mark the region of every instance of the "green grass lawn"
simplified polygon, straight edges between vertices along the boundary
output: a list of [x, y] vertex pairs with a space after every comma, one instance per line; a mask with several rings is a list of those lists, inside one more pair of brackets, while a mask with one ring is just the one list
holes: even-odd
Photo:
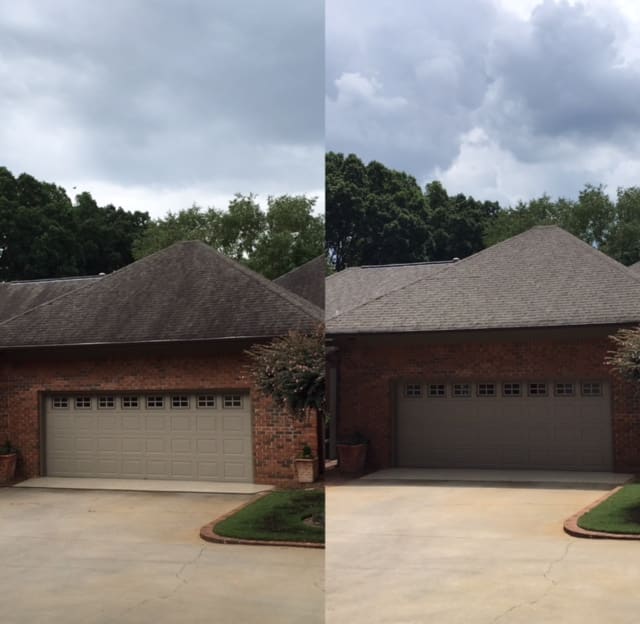
[[583, 516], [578, 521], [578, 526], [584, 529], [603, 532], [618, 533], [640, 534], [640, 483], [634, 483], [625, 486], [619, 491]]
[[[252, 503], [226, 519], [215, 525], [214, 530], [217, 534], [228, 537], [265, 541], [278, 540], [283, 541], [324, 542], [324, 490], [298, 490], [274, 491]], [[303, 520], [309, 517], [322, 518], [322, 526], [318, 527], [304, 523]]]

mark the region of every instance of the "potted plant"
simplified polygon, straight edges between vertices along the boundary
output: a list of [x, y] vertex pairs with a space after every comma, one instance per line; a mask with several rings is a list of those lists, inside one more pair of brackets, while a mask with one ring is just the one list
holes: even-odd
[[0, 484], [6, 484], [10, 483], [14, 480], [15, 474], [17, 455], [17, 449], [13, 447], [10, 441], [8, 439], [0, 448]]
[[301, 483], [312, 483], [317, 479], [318, 473], [318, 458], [314, 457], [310, 445], [305, 445], [302, 450], [301, 455], [294, 460], [295, 469], [298, 482]]
[[338, 460], [338, 467], [341, 473], [350, 475], [354, 475], [363, 473], [365, 468], [368, 441], [361, 433], [357, 432], [338, 441], [336, 445]]

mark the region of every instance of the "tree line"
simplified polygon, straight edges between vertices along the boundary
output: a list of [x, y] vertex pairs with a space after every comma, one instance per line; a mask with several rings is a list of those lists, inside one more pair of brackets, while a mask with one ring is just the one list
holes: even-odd
[[576, 199], [559, 198], [554, 200], [546, 194], [512, 207], [505, 207], [494, 201], [481, 201], [462, 194], [450, 195], [439, 181], [431, 181], [423, 190], [414, 177], [404, 172], [393, 170], [376, 161], [365, 164], [357, 155], [329, 152], [326, 156], [326, 241], [329, 257], [337, 270], [357, 265], [445, 260], [465, 257], [537, 225], [557, 224], [627, 266], [640, 260], [640, 187], [619, 188], [615, 200], [610, 199], [604, 186], [585, 185]]
[[314, 213], [315, 198], [287, 195], [268, 197], [266, 211], [262, 208], [253, 194], [234, 196], [226, 210], [194, 206], [153, 220], [147, 212], [130, 212], [112, 205], [99, 206], [90, 193], [81, 193], [72, 200], [62, 187], [36, 179], [24, 173], [16, 177], [6, 168], [0, 166], [0, 281], [63, 277], [109, 273], [180, 240], [202, 240], [221, 252], [272, 279], [323, 253], [324, 247], [324, 218]]

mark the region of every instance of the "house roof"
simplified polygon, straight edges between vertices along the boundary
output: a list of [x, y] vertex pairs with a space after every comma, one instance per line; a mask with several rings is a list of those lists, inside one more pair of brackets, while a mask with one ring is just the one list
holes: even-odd
[[324, 308], [325, 300], [325, 289], [326, 261], [324, 256], [319, 256], [290, 271], [274, 280], [275, 283], [289, 290], [299, 296], [309, 301], [320, 308]]
[[449, 262], [422, 263], [381, 265], [375, 265], [349, 268], [333, 274], [326, 279], [326, 296], [325, 319], [329, 320], [391, 291], [425, 277], [429, 277], [450, 264]]
[[12, 317], [23, 313], [29, 309], [55, 298], [101, 279], [100, 275], [91, 277], [79, 277], [52, 279], [5, 282], [0, 283], [0, 323]]
[[286, 334], [290, 329], [310, 330], [323, 319], [322, 311], [312, 304], [222, 255], [204, 243], [192, 241], [178, 243], [97, 280], [42, 304], [0, 324], [0, 347], [11, 347], [205, 340], [268, 337]]
[[640, 321], [640, 276], [557, 226], [538, 226], [460, 261], [448, 265], [430, 275], [413, 280], [328, 320], [327, 332], [332, 334], [355, 333], [383, 333], [567, 326], [634, 323]]
[[628, 267], [628, 268], [635, 273], [640, 274], [640, 261]]

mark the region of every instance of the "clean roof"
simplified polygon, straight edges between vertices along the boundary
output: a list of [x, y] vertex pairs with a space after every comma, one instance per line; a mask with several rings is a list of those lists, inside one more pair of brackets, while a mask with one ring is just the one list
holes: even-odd
[[[565, 326], [634, 323], [640, 321], [640, 276], [557, 226], [538, 226], [460, 261], [448, 265], [432, 274], [413, 280], [357, 306], [345, 306], [345, 312], [327, 320], [327, 332], [333, 334], [356, 333], [382, 333]], [[328, 280], [328, 300], [332, 301], [331, 280]]]

